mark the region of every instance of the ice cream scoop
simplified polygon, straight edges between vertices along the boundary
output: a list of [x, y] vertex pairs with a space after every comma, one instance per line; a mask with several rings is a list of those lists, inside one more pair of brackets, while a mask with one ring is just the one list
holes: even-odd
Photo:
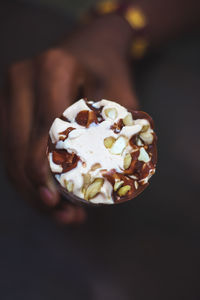
[[68, 199], [76, 203], [83, 203], [96, 205], [105, 204], [117, 204], [134, 198], [144, 190], [148, 186], [150, 177], [154, 174], [157, 160], [156, 139], [153, 122], [150, 116], [144, 112], [129, 110], [114, 101], [103, 100], [96, 102], [81, 99], [66, 109], [61, 117], [55, 119], [50, 129], [49, 136], [49, 140], [47, 152], [50, 168], [59, 189]]

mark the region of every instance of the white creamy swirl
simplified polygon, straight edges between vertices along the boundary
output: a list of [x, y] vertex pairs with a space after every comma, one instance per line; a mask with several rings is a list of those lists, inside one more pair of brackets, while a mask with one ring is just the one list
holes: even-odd
[[[52, 143], [56, 145], [56, 149], [64, 149], [68, 151], [68, 153], [74, 153], [78, 155], [80, 159], [76, 167], [68, 172], [62, 173], [62, 167], [54, 163], [52, 159], [52, 153], [49, 153], [49, 162], [52, 172], [57, 172], [56, 179], [62, 186], [66, 188], [66, 182], [73, 182], [73, 194], [84, 199], [83, 188], [84, 181], [83, 180], [84, 174], [90, 173], [91, 178], [103, 178], [102, 170], [106, 170], [108, 171], [114, 169], [120, 173], [124, 171], [124, 162], [125, 156], [133, 150], [128, 143], [128, 140], [134, 135], [140, 133], [144, 125], [149, 126], [149, 122], [145, 119], [136, 119], [131, 125], [123, 126], [122, 130], [116, 133], [110, 128], [121, 119], [124, 119], [128, 114], [127, 109], [114, 102], [106, 100], [102, 100], [98, 102], [89, 102], [93, 107], [98, 108], [103, 107], [101, 113], [104, 120], [100, 123], [97, 124], [93, 123], [87, 128], [78, 124], [76, 121], [76, 117], [79, 112], [85, 110], [91, 111], [84, 100], [82, 99], [72, 105], [64, 111], [63, 115], [69, 121], [66, 121], [56, 118], [52, 125], [49, 133]], [[113, 200], [112, 196], [113, 188], [111, 184], [108, 180], [104, 180], [103, 186], [101, 188], [101, 192], [95, 197], [89, 200], [94, 203], [98, 203], [113, 204]], [[109, 137], [112, 137], [119, 142], [113, 148], [109, 149], [105, 147], [104, 140]], [[61, 140], [64, 131], [69, 127], [76, 128], [70, 132], [65, 140]], [[98, 163], [100, 167], [95, 170], [91, 168]], [[149, 128], [149, 132], [153, 132], [151, 128]], [[122, 139], [117, 139], [122, 136]], [[117, 151], [121, 152], [119, 155]], [[111, 113], [105, 113], [111, 111]]]

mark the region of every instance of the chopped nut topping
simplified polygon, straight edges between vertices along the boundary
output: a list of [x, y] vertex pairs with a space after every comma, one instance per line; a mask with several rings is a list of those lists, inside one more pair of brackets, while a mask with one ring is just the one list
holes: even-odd
[[139, 185], [137, 181], [134, 181], [135, 188], [138, 189]]
[[70, 181], [64, 180], [64, 182], [65, 186], [68, 191], [69, 192], [73, 192], [74, 184], [70, 179]]
[[78, 124], [82, 126], [89, 127], [91, 123], [95, 123], [97, 124], [98, 122], [97, 117], [94, 111], [84, 110], [82, 111], [80, 111], [77, 115], [75, 119]]
[[130, 175], [129, 177], [133, 179], [138, 180], [138, 177], [134, 175]]
[[155, 169], [150, 169], [149, 174], [151, 175], [155, 174]]
[[97, 117], [94, 111], [89, 111], [88, 115], [88, 119], [86, 127], [89, 127], [91, 125], [89, 124], [96, 123], [97, 125], [98, 122]]
[[57, 149], [52, 152], [52, 158], [54, 163], [62, 166], [63, 170], [63, 173], [69, 171], [77, 166], [79, 159], [79, 157], [74, 153], [69, 153], [65, 150], [64, 150]]
[[148, 123], [147, 125], [143, 125], [141, 132], [143, 133], [147, 131], [150, 127], [150, 125]]
[[125, 170], [129, 168], [131, 164], [132, 158], [131, 154], [129, 153], [127, 154], [126, 155], [124, 159], [124, 168]]
[[149, 145], [150, 144], [153, 142], [153, 138], [154, 138], [152, 133], [148, 131], [140, 133], [140, 137], [145, 143]]
[[59, 133], [59, 140], [65, 141], [68, 137], [69, 133], [75, 129], [76, 128], [70, 127], [69, 127], [64, 131]]
[[125, 137], [121, 136], [115, 141], [115, 142], [112, 146], [110, 150], [112, 154], [122, 154], [123, 151], [126, 146], [128, 141], [127, 140]]
[[84, 174], [82, 174], [83, 178], [83, 185], [86, 189], [87, 188], [91, 181], [91, 175], [88, 173]]
[[108, 137], [104, 139], [104, 144], [106, 148], [111, 148], [114, 143], [116, 139], [113, 137]]
[[132, 119], [132, 115], [133, 114], [129, 113], [127, 115], [123, 120], [124, 125], [126, 126], [130, 126], [134, 124], [133, 117]]
[[80, 111], [77, 115], [75, 119], [78, 124], [82, 126], [87, 126], [88, 118], [89, 111], [87, 110], [82, 110], [84, 111]]
[[85, 192], [84, 198], [86, 199], [84, 200], [89, 200], [95, 197], [100, 191], [102, 186], [103, 186], [104, 180], [105, 179], [100, 178], [96, 178], [93, 182], [93, 183], [89, 185]]
[[114, 191], [117, 191], [124, 183], [124, 181], [116, 181], [114, 185]]
[[105, 110], [105, 115], [111, 119], [114, 120], [117, 118], [117, 112], [116, 108], [109, 108]]
[[119, 192], [117, 192], [120, 197], [124, 196], [131, 190], [131, 186], [129, 185], [127, 185], [122, 187], [117, 191]]
[[146, 163], [150, 161], [150, 158], [148, 154], [144, 148], [142, 148], [144, 147], [140, 148], [140, 153], [138, 159], [140, 161], [142, 161]]
[[121, 119], [116, 123], [114, 123], [111, 127], [111, 128], [115, 133], [119, 133], [122, 129], [124, 125], [123, 122], [123, 120]]
[[137, 146], [143, 146], [143, 144], [141, 140], [142, 139], [137, 138], [136, 141]]

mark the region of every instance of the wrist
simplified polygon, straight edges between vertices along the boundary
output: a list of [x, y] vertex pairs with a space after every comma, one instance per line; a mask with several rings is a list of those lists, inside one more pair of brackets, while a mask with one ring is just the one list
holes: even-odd
[[98, 63], [99, 57], [103, 58], [107, 58], [106, 61], [109, 59], [113, 60], [113, 58], [123, 58], [127, 56], [132, 38], [132, 32], [130, 27], [127, 23], [121, 16], [114, 14], [110, 15], [105, 15], [97, 17], [93, 19], [88, 23], [84, 24], [79, 24], [76, 28], [66, 40], [62, 41], [61, 46], [68, 50], [72, 54], [77, 57], [90, 56], [90, 58]]
[[116, 53], [117, 53], [122, 56], [124, 56], [128, 53], [133, 36], [132, 30], [131, 29], [129, 25], [123, 17], [116, 14], [112, 14], [108, 15], [104, 15], [99, 17], [94, 20], [92, 25], [90, 24], [89, 26], [93, 26], [98, 38], [105, 45], [101, 45], [106, 49], [110, 48], [112, 50], [114, 49]]
[[[124, 43], [126, 50], [129, 45], [129, 54], [131, 54], [133, 58], [138, 59], [142, 58], [145, 54], [147, 49], [148, 49], [149, 43], [147, 36], [148, 26], [147, 18], [142, 8], [138, 4], [128, 0], [123, 1], [117, 0], [102, 0], [85, 15], [83, 21], [91, 23], [90, 22], [96, 19], [102, 18], [104, 16], [103, 20], [110, 19], [115, 24], [114, 15], [117, 20], [118, 15], [118, 23], [116, 26], [117, 30], [113, 32], [111, 31], [111, 35], [119, 41], [121, 38], [121, 44]], [[112, 29], [115, 26], [108, 26]], [[108, 27], [104, 29], [109, 31]]]

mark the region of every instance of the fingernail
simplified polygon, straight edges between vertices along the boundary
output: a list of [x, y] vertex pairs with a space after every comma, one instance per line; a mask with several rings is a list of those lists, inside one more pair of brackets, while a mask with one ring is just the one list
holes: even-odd
[[39, 195], [41, 199], [46, 205], [51, 206], [55, 206], [57, 203], [58, 202], [57, 195], [51, 191], [46, 187], [45, 186], [41, 186], [40, 188], [39, 186]]
[[77, 222], [83, 223], [84, 222], [85, 222], [87, 217], [86, 214], [85, 210], [82, 208], [81, 208], [77, 210]]
[[73, 224], [75, 222], [76, 218], [76, 216], [75, 209], [69, 206], [70, 207], [67, 207], [56, 212], [54, 216], [56, 220], [60, 223], [67, 224]]
[[85, 211], [81, 208], [77, 207], [73, 207], [70, 205], [64, 207], [63, 208], [55, 213], [54, 212], [54, 217], [57, 222], [63, 224], [79, 225], [85, 222], [86, 218], [86, 216]]

